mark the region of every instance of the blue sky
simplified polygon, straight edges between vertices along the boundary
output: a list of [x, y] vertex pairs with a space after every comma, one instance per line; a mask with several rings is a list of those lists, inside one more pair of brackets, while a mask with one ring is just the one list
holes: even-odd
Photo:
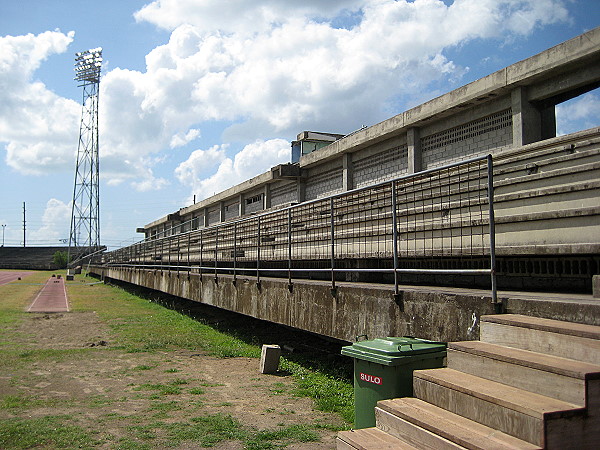
[[[290, 159], [289, 142], [302, 130], [348, 133], [364, 125], [372, 125], [416, 105], [546, 49], [600, 25], [600, 11], [597, 0], [416, 0], [411, 2], [388, 0], [164, 0], [150, 1], [0, 0], [0, 224], [5, 224], [5, 245], [23, 245], [23, 205], [26, 201], [27, 245], [57, 245], [68, 236], [82, 93], [73, 79], [74, 52], [102, 46], [104, 59], [100, 98], [101, 236], [111, 249], [140, 238], [134, 229], [189, 204], [194, 195], [200, 200]], [[596, 90], [558, 108], [558, 130], [563, 133], [600, 125], [600, 94]]]

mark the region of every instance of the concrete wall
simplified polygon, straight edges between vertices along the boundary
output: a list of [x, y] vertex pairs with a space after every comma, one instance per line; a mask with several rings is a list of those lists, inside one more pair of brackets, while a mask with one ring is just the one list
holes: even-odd
[[[353, 283], [338, 283], [336, 294], [332, 295], [329, 282], [305, 281], [295, 282], [292, 291], [288, 289], [287, 280], [262, 279], [259, 288], [253, 278], [240, 278], [234, 283], [231, 276], [220, 276], [216, 282], [214, 276], [138, 269], [93, 267], [91, 271], [102, 277], [127, 282], [261, 319], [348, 341], [354, 341], [357, 336], [366, 335], [370, 338], [393, 336], [411, 336], [442, 341], [475, 340], [479, 338], [479, 317], [483, 314], [493, 314], [494, 310], [489, 297], [484, 291], [463, 292], [456, 289], [432, 289], [404, 288], [396, 302], [391, 288], [385, 286]], [[594, 301], [580, 302], [575, 309], [572, 302], [541, 298], [535, 299], [514, 298], [505, 300], [509, 312], [520, 313], [581, 323], [600, 325], [600, 305]]]
[[409, 335], [429, 339], [449, 341], [450, 340], [478, 339], [478, 326], [472, 318], [493, 312], [490, 298], [485, 296], [472, 296], [446, 292], [435, 293], [414, 290], [402, 292], [402, 300], [399, 304], [394, 301], [393, 291], [384, 286], [339, 284], [336, 296], [332, 295], [329, 284], [315, 281], [295, 283], [291, 293], [285, 280], [262, 279], [260, 289], [254, 279], [240, 279], [234, 284], [230, 276], [220, 276], [217, 283], [213, 276], [205, 275], [201, 279], [200, 275], [160, 271], [108, 268], [95, 268], [91, 271], [103, 277], [127, 282], [265, 320], [286, 325], [343, 340], [352, 341], [359, 335], [366, 335], [370, 338]]

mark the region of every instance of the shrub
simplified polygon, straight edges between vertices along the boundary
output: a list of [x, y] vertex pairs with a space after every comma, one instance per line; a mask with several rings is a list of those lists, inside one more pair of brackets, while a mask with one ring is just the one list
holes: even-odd
[[67, 268], [68, 260], [68, 253], [65, 251], [58, 251], [54, 253], [53, 258], [53, 264], [58, 268], [62, 269]]

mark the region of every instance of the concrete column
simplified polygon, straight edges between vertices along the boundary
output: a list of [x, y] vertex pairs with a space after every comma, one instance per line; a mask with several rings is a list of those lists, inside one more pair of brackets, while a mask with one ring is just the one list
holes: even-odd
[[556, 136], [556, 109], [554, 104], [550, 105], [540, 109], [541, 119], [541, 139], [543, 140], [552, 138]]
[[299, 178], [297, 182], [297, 193], [298, 203], [302, 203], [302, 202], [306, 201], [306, 182], [305, 178]]
[[415, 173], [419, 172], [423, 170], [422, 157], [421, 145], [420, 130], [419, 128], [409, 128], [407, 131], [407, 138], [408, 160], [408, 173]]
[[526, 87], [518, 87], [511, 92], [512, 108], [513, 132], [513, 146], [517, 147], [542, 140], [542, 121], [540, 111], [532, 104], [528, 101]]
[[352, 154], [347, 153], [342, 156], [342, 169], [343, 167], [342, 175], [343, 179], [342, 182], [344, 191], [348, 191], [354, 189], [353, 176], [353, 171]]
[[209, 225], [209, 215], [208, 208], [204, 208], [203, 211], [203, 226], [206, 227]]
[[224, 222], [225, 220], [225, 203], [224, 201], [220, 201], [219, 204], [219, 222]]
[[263, 197], [263, 209], [269, 209], [271, 206], [271, 192], [270, 185], [266, 184], [264, 188]]
[[240, 194], [239, 197], [239, 203], [238, 207], [239, 209], [238, 214], [240, 217], [244, 215], [245, 213], [245, 199], [243, 194]]

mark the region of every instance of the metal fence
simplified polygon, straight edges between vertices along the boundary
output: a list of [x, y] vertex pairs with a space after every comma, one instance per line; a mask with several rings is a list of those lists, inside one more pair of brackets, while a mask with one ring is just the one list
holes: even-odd
[[[235, 279], [240, 275], [256, 277], [257, 284], [265, 274], [287, 277], [291, 289], [293, 280], [307, 274], [327, 273], [333, 291], [342, 272], [375, 272], [393, 274], [395, 294], [398, 294], [400, 277], [404, 274], [424, 273], [458, 275], [490, 275], [493, 302], [497, 303], [495, 272], [495, 245], [492, 156], [489, 155], [405, 176], [389, 181], [265, 213], [195, 229], [197, 223], [190, 221], [133, 245], [105, 254], [103, 264], [111, 266], [133, 266], [211, 275], [230, 274]], [[358, 267], [351, 268], [340, 262], [359, 259], [387, 261], [378, 268]], [[485, 262], [483, 267], [471, 268], [468, 262], [474, 259]], [[450, 268], [440, 262], [453, 260]]]

